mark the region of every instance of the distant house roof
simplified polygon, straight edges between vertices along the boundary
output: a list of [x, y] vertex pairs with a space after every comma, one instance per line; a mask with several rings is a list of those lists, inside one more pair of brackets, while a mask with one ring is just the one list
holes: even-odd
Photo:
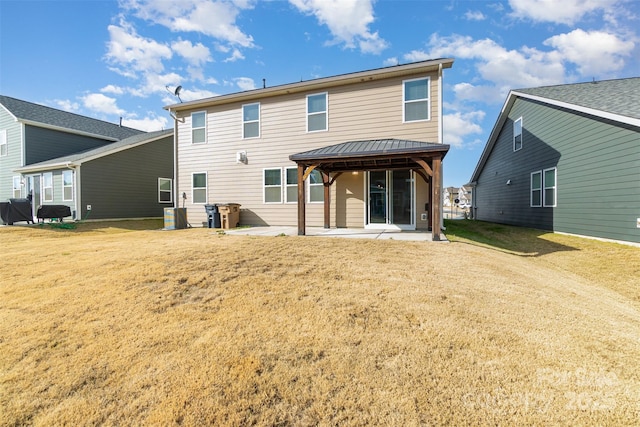
[[138, 130], [80, 115], [33, 103], [6, 96], [0, 95], [0, 105], [14, 117], [16, 121], [40, 127], [44, 127], [56, 130], [97, 137], [104, 139], [117, 141], [143, 132]]
[[521, 98], [539, 102], [630, 125], [640, 127], [640, 77], [600, 81], [524, 89], [512, 90], [509, 94], [482, 153], [471, 178], [471, 184], [477, 180], [496, 142], [500, 132], [516, 99]]
[[34, 172], [38, 171], [65, 168], [72, 166], [76, 166], [88, 161], [151, 142], [173, 135], [173, 129], [138, 134], [107, 145], [81, 152], [33, 164], [15, 169], [15, 172], [26, 173]]
[[406, 75], [413, 75], [417, 72], [430, 72], [453, 67], [454, 58], [440, 58], [410, 63], [339, 75], [262, 88], [233, 93], [165, 106], [164, 109], [173, 112], [202, 108], [207, 106], [259, 99], [267, 97], [293, 93], [314, 90], [318, 90], [365, 81], [371, 81], [393, 77], [400, 77]]

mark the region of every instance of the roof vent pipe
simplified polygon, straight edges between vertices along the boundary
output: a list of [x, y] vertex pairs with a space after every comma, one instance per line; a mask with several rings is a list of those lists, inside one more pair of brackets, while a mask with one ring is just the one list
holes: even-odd
[[266, 88], [266, 79], [264, 78], [262, 79], [263, 83], [263, 88]]

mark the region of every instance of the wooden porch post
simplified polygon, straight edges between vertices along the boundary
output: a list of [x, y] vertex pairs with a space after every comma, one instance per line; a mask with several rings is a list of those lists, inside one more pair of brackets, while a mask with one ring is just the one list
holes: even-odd
[[305, 206], [306, 208], [305, 199], [306, 201], [305, 195], [304, 174], [305, 168], [303, 164], [298, 164], [297, 175], [298, 197], [298, 235], [302, 236], [306, 234], [306, 217]]
[[329, 230], [330, 226], [330, 181], [328, 173], [322, 172], [322, 176], [324, 193], [324, 228]]
[[432, 225], [432, 241], [440, 241], [441, 221], [441, 188], [442, 184], [441, 175], [441, 162], [442, 158], [439, 156], [433, 158], [432, 165], [433, 172], [432, 179], [432, 202], [431, 200], [433, 222]]

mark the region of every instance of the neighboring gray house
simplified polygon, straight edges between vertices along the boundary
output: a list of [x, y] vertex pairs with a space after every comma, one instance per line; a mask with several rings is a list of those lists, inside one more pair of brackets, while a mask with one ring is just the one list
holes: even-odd
[[472, 176], [474, 219], [516, 225], [626, 242], [640, 243], [640, 78], [623, 79], [515, 90], [510, 92]]
[[[171, 201], [159, 203], [158, 179], [163, 178], [171, 181], [161, 181], [163, 186], [173, 185], [173, 148], [167, 146], [172, 145], [173, 130], [146, 134], [142, 131], [28, 102], [0, 95], [0, 201], [31, 196], [34, 218], [40, 205], [68, 205], [77, 219], [86, 217], [87, 204], [99, 209], [92, 210], [91, 218], [112, 218], [162, 216], [162, 206], [172, 207], [172, 190], [168, 195], [163, 191], [163, 197], [169, 197]], [[151, 178], [155, 183], [152, 188], [148, 183]]]
[[139, 134], [98, 148], [29, 165], [15, 170], [23, 176], [42, 176], [42, 192], [37, 188], [33, 195], [35, 200], [41, 200], [43, 205], [68, 205], [75, 219], [100, 219], [162, 217], [164, 208], [173, 206], [173, 129]]

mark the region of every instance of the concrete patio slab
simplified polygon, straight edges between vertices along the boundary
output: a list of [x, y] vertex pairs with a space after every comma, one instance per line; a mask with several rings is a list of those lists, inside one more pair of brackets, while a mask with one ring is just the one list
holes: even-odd
[[[332, 237], [351, 238], [374, 239], [388, 239], [410, 241], [432, 241], [432, 232], [420, 230], [412, 231], [405, 231], [394, 229], [367, 229], [345, 228], [333, 228], [327, 229], [320, 227], [306, 227], [306, 235], [312, 237]], [[291, 236], [297, 236], [297, 227], [289, 226], [257, 226], [228, 230], [224, 230], [225, 234], [234, 235], [273, 236], [278, 236], [282, 235]], [[440, 241], [447, 242], [445, 235], [441, 234]]]

